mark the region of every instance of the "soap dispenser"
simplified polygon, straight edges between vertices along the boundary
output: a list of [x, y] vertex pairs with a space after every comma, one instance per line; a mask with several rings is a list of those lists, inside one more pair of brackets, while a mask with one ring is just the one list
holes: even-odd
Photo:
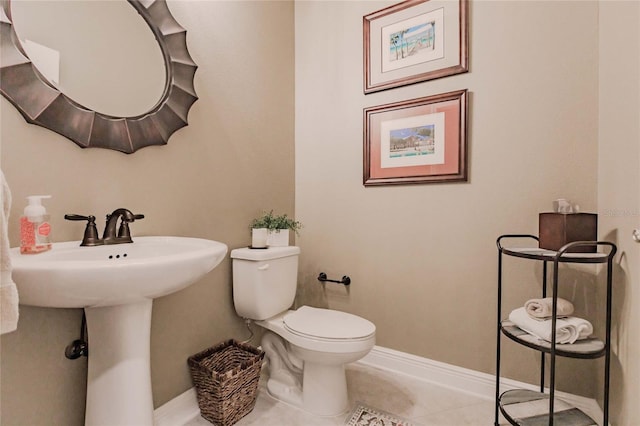
[[52, 197], [49, 195], [36, 195], [27, 197], [28, 203], [24, 210], [24, 214], [20, 219], [20, 236], [21, 240], [20, 251], [23, 254], [31, 254], [40, 253], [51, 249], [50, 235], [51, 229], [47, 212], [40, 200]]

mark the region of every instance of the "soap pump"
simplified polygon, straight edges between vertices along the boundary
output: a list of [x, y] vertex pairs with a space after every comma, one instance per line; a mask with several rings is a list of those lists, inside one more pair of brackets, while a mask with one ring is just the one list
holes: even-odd
[[20, 251], [23, 254], [33, 254], [43, 252], [51, 249], [50, 235], [51, 229], [49, 221], [49, 216], [45, 208], [42, 204], [41, 200], [51, 198], [50, 195], [27, 196], [28, 204], [24, 209], [24, 214], [20, 219], [20, 236], [21, 240]]

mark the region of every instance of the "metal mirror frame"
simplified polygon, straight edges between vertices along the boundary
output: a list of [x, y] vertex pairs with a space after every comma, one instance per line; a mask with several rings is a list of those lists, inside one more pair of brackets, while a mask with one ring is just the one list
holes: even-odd
[[165, 64], [165, 87], [161, 98], [150, 111], [136, 116], [121, 117], [102, 114], [82, 106], [48, 83], [34, 65], [22, 47], [13, 27], [11, 16], [11, 0], [2, 0], [0, 11], [0, 90], [3, 96], [16, 107], [28, 123], [42, 126], [66, 137], [82, 148], [95, 147], [110, 149], [129, 154], [146, 146], [166, 144], [173, 133], [188, 124], [187, 119], [189, 109], [198, 98], [195, 91], [194, 78], [197, 66], [189, 55], [186, 43], [186, 30], [178, 24], [169, 10], [165, 0], [127, 0], [148, 24], [160, 46]]

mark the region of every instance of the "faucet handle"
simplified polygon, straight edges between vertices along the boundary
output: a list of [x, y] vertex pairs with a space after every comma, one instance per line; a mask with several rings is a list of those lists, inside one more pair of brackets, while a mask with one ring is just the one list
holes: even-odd
[[[136, 220], [142, 219], [145, 217], [144, 214], [134, 214], [127, 210], [128, 214], [124, 214], [120, 216], [122, 221], [123, 222], [130, 223], [135, 221]], [[113, 214], [107, 214], [106, 218], [107, 222]]]
[[86, 220], [87, 224], [84, 232], [84, 236], [80, 246], [93, 246], [102, 245], [103, 241], [99, 238], [97, 228], [95, 222], [96, 217], [92, 215], [86, 216], [74, 214], [65, 214], [64, 219], [74, 221], [79, 221]]
[[131, 236], [129, 227], [129, 223], [144, 218], [144, 214], [132, 214], [132, 220], [127, 220], [124, 216], [121, 221], [119, 229], [117, 235], [118, 238], [123, 238], [128, 240], [128, 242], [132, 242], [131, 240]]
[[122, 219], [123, 222], [132, 222], [136, 220], [142, 219], [145, 217], [144, 214], [132, 214], [128, 219], [123, 216]]
[[95, 221], [95, 216], [89, 215], [91, 216], [86, 216], [75, 214], [65, 214], [64, 217], [66, 220], [75, 221], [79, 221], [83, 220], [96, 222]]
[[122, 220], [120, 224], [120, 226], [117, 235], [118, 238], [125, 238], [130, 239], [131, 237], [129, 226], [129, 222]]

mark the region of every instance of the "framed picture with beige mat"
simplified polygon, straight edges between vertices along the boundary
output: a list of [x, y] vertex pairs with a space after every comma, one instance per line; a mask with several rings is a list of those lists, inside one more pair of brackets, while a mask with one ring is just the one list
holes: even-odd
[[365, 94], [467, 72], [468, 68], [468, 0], [449, 1], [429, 0], [408, 0], [368, 14], [363, 18], [364, 54], [364, 90]]

